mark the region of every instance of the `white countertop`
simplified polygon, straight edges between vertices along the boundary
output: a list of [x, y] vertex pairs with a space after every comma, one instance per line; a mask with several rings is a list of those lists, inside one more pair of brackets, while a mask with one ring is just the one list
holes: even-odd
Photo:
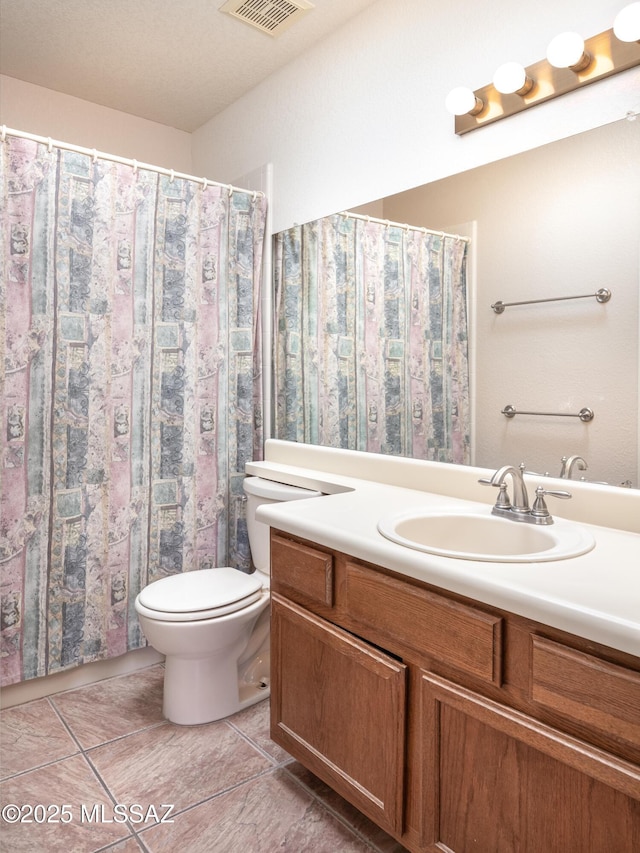
[[[381, 475], [382, 483], [370, 478], [376, 473], [368, 468], [364, 478], [321, 470], [323, 455], [312, 457], [312, 468], [270, 460], [248, 463], [246, 473], [326, 492], [322, 497], [261, 506], [257, 512], [258, 520], [287, 532], [402, 574], [640, 657], [640, 533], [576, 521], [592, 534], [597, 545], [588, 553], [574, 558], [545, 562], [499, 563], [434, 556], [391, 542], [378, 532], [377, 521], [386, 514], [417, 508], [444, 510], [491, 508], [494, 493], [487, 490], [487, 500], [483, 502], [393, 484], [394, 477]], [[271, 457], [286, 458], [286, 442], [275, 442]], [[354, 470], [346, 456], [326, 467]], [[556, 504], [549, 500], [550, 509], [557, 518]], [[472, 469], [470, 476], [475, 477], [478, 469]]]

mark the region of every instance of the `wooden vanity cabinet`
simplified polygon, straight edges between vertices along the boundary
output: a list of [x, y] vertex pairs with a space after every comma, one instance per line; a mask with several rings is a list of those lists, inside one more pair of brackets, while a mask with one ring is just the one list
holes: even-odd
[[448, 851], [455, 853], [638, 853], [640, 844], [640, 659], [409, 579], [279, 531], [272, 531], [272, 651], [271, 736], [278, 744], [413, 852]]
[[402, 833], [406, 697], [406, 666], [350, 634], [317, 617], [274, 593], [272, 601], [272, 693], [272, 719], [277, 721], [274, 739], [312, 771], [381, 826], [396, 834]]

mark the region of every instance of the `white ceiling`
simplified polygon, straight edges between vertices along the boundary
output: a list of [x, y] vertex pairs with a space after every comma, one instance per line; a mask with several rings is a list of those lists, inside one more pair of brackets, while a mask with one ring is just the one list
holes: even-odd
[[0, 73], [25, 81], [186, 131], [193, 132], [264, 79], [312, 47], [377, 0], [312, 0], [315, 8], [276, 39], [219, 10], [225, 0], [0, 0]]

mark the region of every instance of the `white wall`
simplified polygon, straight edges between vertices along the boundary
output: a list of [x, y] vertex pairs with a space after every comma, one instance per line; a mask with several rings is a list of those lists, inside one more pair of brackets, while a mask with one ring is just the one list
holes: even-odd
[[275, 231], [357, 205], [611, 121], [640, 106], [640, 69], [636, 68], [459, 138], [454, 134], [452, 117], [443, 108], [447, 92], [457, 84], [476, 88], [489, 83], [497, 65], [512, 59], [527, 65], [544, 58], [547, 42], [565, 29], [578, 29], [586, 38], [608, 29], [626, 0], [540, 0], [535, 6], [506, 0], [450, 0], [444, 4], [420, 0], [380, 0], [314, 49], [272, 76], [192, 135], [195, 170], [225, 182], [271, 161], [274, 169], [273, 225]]
[[[488, 467], [525, 460], [532, 470], [559, 474], [562, 455], [581, 454], [589, 463], [588, 478], [619, 483], [630, 479], [638, 487], [637, 457], [639, 264], [640, 256], [640, 120], [613, 123], [383, 200], [383, 218], [459, 233], [459, 223], [473, 220], [478, 224], [475, 243], [476, 317], [473, 330], [476, 360], [476, 464]], [[601, 305], [593, 299], [513, 307], [498, 316], [489, 307], [496, 301], [508, 302], [594, 293], [603, 286], [612, 290], [611, 302]], [[522, 410], [576, 413], [585, 405], [594, 410], [595, 419], [586, 425], [577, 419], [524, 416], [508, 420], [500, 412], [507, 403]]]
[[191, 134], [150, 121], [9, 77], [0, 74], [0, 124], [17, 130], [122, 157], [192, 175]]

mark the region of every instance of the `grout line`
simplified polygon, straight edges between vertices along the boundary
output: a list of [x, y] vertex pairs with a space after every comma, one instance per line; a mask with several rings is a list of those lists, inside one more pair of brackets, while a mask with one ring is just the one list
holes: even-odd
[[47, 695], [46, 700], [56, 716], [57, 716], [61, 723], [64, 727], [81, 752], [84, 750], [78, 739], [69, 725], [64, 718], [62, 714], [59, 710], [55, 704], [51, 699], [52, 698]]
[[232, 723], [230, 719], [227, 719], [223, 721], [247, 743], [264, 757], [269, 760], [274, 767], [279, 767], [282, 762], [281, 762], [269, 753], [258, 743], [247, 734], [238, 728], [236, 724]]
[[[279, 760], [269, 753], [254, 739], [229, 718], [222, 721], [248, 745], [269, 762], [270, 766], [198, 801], [190, 804], [175, 813], [177, 817], [255, 781], [263, 777], [272, 776], [278, 771], [284, 770], [288, 778], [307, 794], [323, 811], [337, 821], [374, 853], [382, 853], [379, 847], [330, 805], [315, 791], [287, 768], [294, 759], [287, 753], [284, 758]], [[89, 754], [94, 750], [140, 733], [171, 724], [168, 720], [159, 721], [88, 747], [83, 747], [66, 720], [63, 712], [55, 705], [55, 697], [61, 694], [82, 690], [84, 687], [77, 687], [44, 697], [78, 748], [76, 752], [58, 759], [9, 776], [6, 780], [15, 778], [45, 767], [61, 763], [73, 757], [82, 756], [91, 772], [109, 800], [115, 805], [116, 800], [109, 787], [97, 769]], [[107, 853], [129, 839], [134, 839], [141, 849], [142, 853], [149, 853], [149, 849], [143, 840], [145, 833], [152, 830], [157, 824], [138, 829], [127, 820], [121, 825], [129, 831], [130, 835], [117, 841], [96, 849], [93, 853]], [[133, 673], [126, 673], [112, 678], [130, 677]]]
[[145, 725], [140, 728], [95, 744], [85, 747], [81, 747], [83, 753], [88, 753], [101, 747], [109, 745], [149, 730], [167, 725], [171, 725], [170, 721], [163, 719], [163, 720]]
[[[315, 801], [321, 805], [324, 810], [330, 814], [344, 826], [350, 830], [355, 836], [369, 847], [375, 853], [383, 853], [380, 849], [371, 839], [367, 837], [359, 830], [346, 818], [337, 811], [309, 786], [288, 769], [286, 765], [282, 769], [286, 772], [289, 777], [300, 787], [304, 789]], [[401, 843], [389, 836], [397, 844]], [[350, 804], [345, 800], [353, 809], [357, 808]], [[343, 799], [339, 793], [334, 792]], [[405, 849], [400, 844], [401, 850]], [[373, 827], [377, 826], [371, 822]]]
[[[171, 817], [178, 817], [187, 813], [203, 805], [242, 787], [261, 778], [274, 774], [278, 767], [269, 767], [251, 776], [249, 776], [225, 788], [205, 797], [198, 802], [192, 803], [173, 813]], [[160, 824], [155, 824], [139, 830], [139, 834], [134, 830], [135, 837], [141, 837], [144, 833], [153, 829]]]
[[[103, 788], [114, 806], [116, 805], [118, 801], [106, 783], [90, 758], [86, 753], [83, 753], [83, 757], [99, 783]], [[127, 820], [121, 824], [127, 827], [132, 835], [136, 834], [133, 826]]]
[[78, 751], [54, 760], [43, 763], [1, 778], [0, 780], [3, 784], [28, 774], [66, 761], [72, 758], [78, 757], [83, 755], [82, 751], [78, 749]]

